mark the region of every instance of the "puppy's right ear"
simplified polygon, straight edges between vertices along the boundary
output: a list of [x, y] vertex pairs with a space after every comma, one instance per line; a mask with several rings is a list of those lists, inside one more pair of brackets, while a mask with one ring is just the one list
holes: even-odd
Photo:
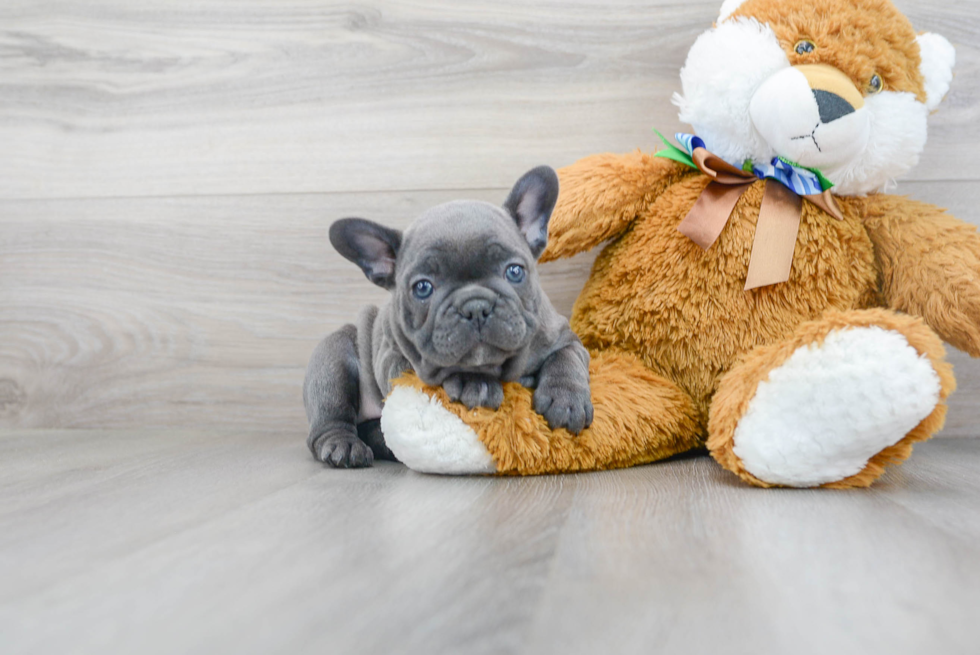
[[503, 206], [511, 215], [528, 244], [534, 257], [538, 258], [547, 245], [548, 224], [559, 194], [559, 182], [556, 172], [548, 166], [540, 166], [524, 174], [514, 186]]
[[340, 254], [360, 267], [371, 282], [386, 289], [392, 289], [395, 284], [395, 265], [397, 254], [402, 242], [402, 233], [367, 220], [358, 218], [345, 218], [332, 223], [329, 233], [331, 243]]

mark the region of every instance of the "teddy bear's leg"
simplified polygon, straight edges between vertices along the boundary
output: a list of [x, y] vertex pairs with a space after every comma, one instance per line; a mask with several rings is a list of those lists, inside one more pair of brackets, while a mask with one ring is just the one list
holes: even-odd
[[593, 355], [589, 369], [594, 412], [593, 424], [576, 436], [563, 429], [551, 430], [544, 419], [533, 411], [532, 391], [513, 383], [504, 384], [505, 398], [499, 410], [480, 408], [470, 410], [459, 404], [450, 402], [442, 389], [427, 387], [412, 375], [398, 379], [385, 404], [380, 423], [388, 446], [398, 459], [411, 468], [424, 472], [453, 474], [492, 473], [528, 475], [624, 467], [662, 459], [700, 445], [702, 433], [692, 399], [674, 384], [652, 372], [634, 356], [626, 353], [601, 352]]
[[868, 486], [883, 473], [885, 465], [903, 462], [911, 452], [912, 444], [929, 438], [943, 426], [946, 409], [945, 400], [956, 385], [940, 339], [920, 319], [884, 310], [858, 310], [829, 313], [820, 319], [801, 325], [786, 341], [753, 349], [723, 377], [710, 407], [708, 447], [714, 459], [746, 481], [759, 486], [826, 487], [840, 488]]
[[432, 390], [423, 386], [416, 376], [412, 375], [397, 379], [382, 409], [381, 427], [386, 443], [397, 459], [412, 469], [427, 473], [450, 474], [487, 474], [497, 472], [497, 468], [488, 450], [479, 439], [475, 431], [447, 407], [448, 398], [444, 401]]

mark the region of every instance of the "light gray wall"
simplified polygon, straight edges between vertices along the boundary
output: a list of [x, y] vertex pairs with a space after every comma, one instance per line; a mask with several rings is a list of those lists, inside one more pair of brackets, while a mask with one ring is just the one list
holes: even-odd
[[[681, 127], [670, 101], [689, 44], [714, 20], [720, 2], [553, 0], [542, 2], [334, 2], [326, 0], [245, 1], [5, 0], [0, 7], [0, 427], [72, 427], [207, 426], [304, 432], [300, 389], [306, 358], [320, 336], [352, 318], [360, 305], [384, 296], [328, 247], [327, 228], [339, 216], [360, 215], [402, 227], [424, 207], [459, 196], [501, 201], [518, 174], [540, 162], [560, 167], [590, 153], [655, 148], [654, 126], [668, 134]], [[980, 223], [980, 3], [898, 2], [919, 29], [940, 31], [958, 46], [957, 76], [948, 99], [932, 119], [930, 140], [919, 166], [899, 191], [948, 207], [964, 219]], [[960, 380], [946, 435], [976, 434], [980, 364], [954, 352]], [[566, 313], [585, 278], [593, 255], [544, 267], [547, 290]]]

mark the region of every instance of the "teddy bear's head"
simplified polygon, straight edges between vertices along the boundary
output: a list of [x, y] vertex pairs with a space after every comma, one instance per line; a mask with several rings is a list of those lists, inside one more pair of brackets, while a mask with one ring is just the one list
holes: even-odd
[[764, 163], [778, 156], [805, 167], [819, 169], [835, 186], [833, 191], [840, 195], [857, 195], [876, 191], [914, 166], [925, 144], [927, 114], [937, 106], [949, 88], [955, 55], [952, 45], [943, 37], [929, 33], [916, 35], [908, 19], [887, 0], [725, 0], [717, 24], [699, 37], [691, 49], [681, 75], [683, 93], [675, 96], [681, 120], [692, 125], [711, 151], [738, 167], [747, 159]]

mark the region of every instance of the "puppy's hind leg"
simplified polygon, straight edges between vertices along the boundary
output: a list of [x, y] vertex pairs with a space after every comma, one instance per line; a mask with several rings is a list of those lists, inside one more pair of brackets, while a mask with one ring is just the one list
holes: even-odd
[[310, 426], [307, 444], [316, 459], [333, 467], [342, 468], [355, 468], [371, 466], [374, 456], [370, 447], [358, 438], [357, 421], [360, 400], [359, 387], [360, 371], [356, 340], [357, 331], [354, 325], [347, 325], [323, 339], [314, 351], [309, 363], [304, 384], [304, 402]]
[[385, 440], [381, 429], [380, 418], [363, 421], [357, 425], [357, 430], [359, 438], [370, 447], [376, 460], [385, 460], [397, 462], [398, 460], [388, 447]]

